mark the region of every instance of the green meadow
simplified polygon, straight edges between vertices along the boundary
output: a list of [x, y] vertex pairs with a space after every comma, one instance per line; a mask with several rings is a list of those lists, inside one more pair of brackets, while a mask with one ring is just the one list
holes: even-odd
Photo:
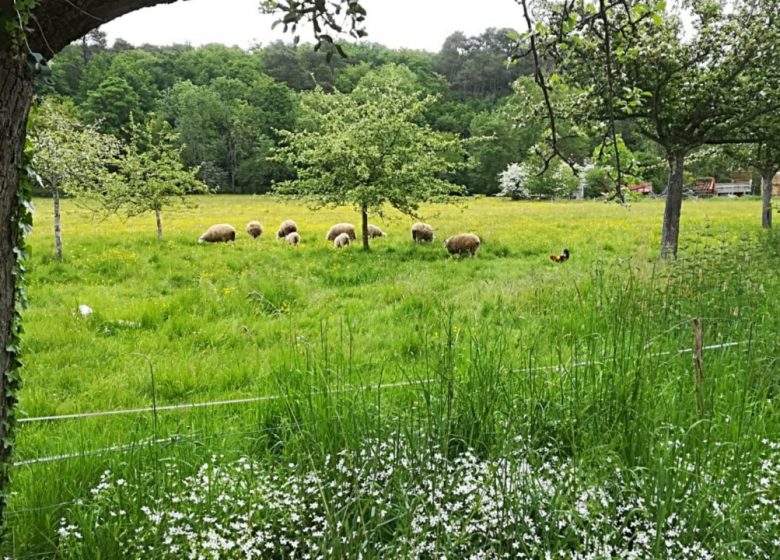
[[[152, 407], [160, 410], [18, 424], [15, 466], [5, 553], [13, 557], [102, 558], [375, 558], [542, 558], [547, 551], [564, 558], [777, 558], [780, 552], [780, 425], [774, 397], [780, 386], [778, 239], [760, 232], [759, 199], [685, 201], [679, 259], [671, 264], [657, 260], [663, 200], [641, 200], [625, 206], [595, 202], [517, 202], [494, 198], [467, 199], [457, 205], [425, 205], [419, 212], [436, 230], [434, 243], [414, 245], [409, 230], [414, 220], [390, 210], [369, 220], [388, 233], [364, 253], [357, 244], [337, 251], [324, 238], [330, 224], [360, 221], [353, 208], [310, 209], [300, 203], [263, 196], [213, 196], [163, 214], [164, 240], [156, 241], [154, 217], [100, 220], [66, 199], [63, 217], [64, 259], [54, 261], [50, 200], [36, 200], [35, 229], [31, 237], [20, 419]], [[483, 242], [476, 258], [451, 258], [442, 246], [444, 238], [460, 232], [476, 232]], [[235, 243], [198, 245], [198, 236], [214, 223], [231, 223], [239, 232]], [[290, 248], [273, 235], [283, 219], [296, 220], [303, 244]], [[703, 322], [702, 374], [694, 367], [694, 318]], [[253, 401], [173, 410], [167, 406], [237, 399]], [[243, 231], [250, 219], [262, 222], [266, 232], [254, 240]], [[569, 261], [557, 265], [547, 257], [570, 250]]]

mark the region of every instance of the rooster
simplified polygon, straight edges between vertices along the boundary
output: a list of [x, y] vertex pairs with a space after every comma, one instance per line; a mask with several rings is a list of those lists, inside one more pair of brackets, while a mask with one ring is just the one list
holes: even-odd
[[551, 255], [549, 256], [550, 260], [557, 263], [561, 263], [569, 259], [570, 254], [568, 249], [564, 247], [562, 254], [560, 255]]

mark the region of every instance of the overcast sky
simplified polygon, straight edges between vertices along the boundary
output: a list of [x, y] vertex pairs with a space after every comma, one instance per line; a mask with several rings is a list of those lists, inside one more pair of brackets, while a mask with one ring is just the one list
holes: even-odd
[[[259, 0], [186, 0], [136, 11], [103, 26], [110, 45], [120, 37], [136, 45], [147, 43], [162, 45], [177, 43], [189, 43], [195, 46], [210, 43], [220, 43], [247, 48], [257, 43], [268, 43], [278, 39], [292, 40], [290, 36], [283, 34], [280, 27], [272, 31], [271, 26], [276, 17], [259, 14]], [[468, 35], [475, 35], [490, 27], [509, 27], [517, 29], [522, 28], [522, 10], [513, 0], [362, 0], [368, 13], [366, 27], [368, 31], [367, 41], [380, 43], [392, 48], [408, 48], [438, 51], [446, 37], [455, 31], [462, 31]], [[311, 39], [302, 33], [302, 40]]]

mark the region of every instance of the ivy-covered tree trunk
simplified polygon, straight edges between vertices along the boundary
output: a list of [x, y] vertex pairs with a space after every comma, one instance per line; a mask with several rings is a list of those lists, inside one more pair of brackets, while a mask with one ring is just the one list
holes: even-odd
[[676, 257], [678, 248], [679, 231], [683, 190], [683, 177], [685, 152], [676, 152], [668, 155], [669, 167], [669, 176], [663, 224], [661, 246], [661, 257], [665, 259], [672, 259]]
[[764, 169], [761, 171], [762, 183], [762, 227], [767, 228], [772, 228], [772, 183], [776, 170], [772, 169]]
[[369, 242], [368, 221], [368, 212], [366, 207], [361, 207], [362, 229], [362, 235], [363, 249], [367, 252], [370, 248]]
[[55, 256], [56, 260], [61, 261], [62, 259], [62, 247], [61, 224], [60, 197], [60, 191], [58, 185], [54, 184], [53, 189], [54, 224], [55, 250]]
[[162, 223], [161, 218], [161, 212], [159, 208], [157, 208], [153, 211], [155, 212], [157, 231], [157, 239], [161, 241], [163, 237]]
[[16, 308], [17, 282], [17, 252], [20, 242], [18, 187], [25, 133], [25, 127], [32, 97], [32, 74], [21, 57], [14, 55], [10, 48], [0, 48], [0, 521], [2, 521], [5, 505], [5, 495], [9, 478], [10, 458], [15, 405], [17, 401], [18, 377], [18, 362], [16, 338], [18, 331]]
[[4, 28], [0, 33], [0, 526], [3, 521], [13, 439], [14, 412], [17, 398], [19, 358], [17, 353], [19, 332], [18, 309], [20, 305], [18, 257], [17, 253], [22, 243], [20, 219], [28, 213], [18, 195], [27, 119], [32, 100], [34, 75], [26, 63], [27, 48], [49, 58], [67, 45], [101, 24], [138, 9], [175, 0], [46, 0], [39, 0], [34, 3], [22, 3], [0, 2], [0, 15], [31, 20], [29, 25], [21, 25], [21, 33], [10, 35]]

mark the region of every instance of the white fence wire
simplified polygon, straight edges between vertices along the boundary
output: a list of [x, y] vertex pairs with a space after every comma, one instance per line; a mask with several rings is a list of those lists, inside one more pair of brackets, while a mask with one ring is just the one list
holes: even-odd
[[[139, 408], [89, 412], [46, 416], [21, 418], [16, 421], [19, 423], [25, 423], [86, 418], [117, 415], [126, 415], [201, 408], [262, 402], [282, 399], [286, 395], [268, 395], [229, 400], [187, 403], [146, 407]], [[339, 393], [356, 392], [364, 390], [382, 389], [407, 386], [426, 383], [432, 381], [429, 379], [423, 380], [407, 381], [392, 383], [351, 387], [329, 390], [328, 393]], [[321, 391], [319, 394], [328, 394]]]
[[[272, 401], [284, 398], [287, 395], [269, 395], [237, 399], [187, 403], [137, 408], [20, 418], [16, 422], [23, 423], [48, 422], [99, 417], [153, 413], [164, 411], [182, 410]], [[181, 435], [174, 435], [166, 438], [141, 440], [82, 452], [47, 456], [14, 462], [13, 467], [28, 466], [90, 456], [96, 456], [113, 452], [121, 452], [148, 446], [175, 442], [187, 438]], [[316, 393], [321, 395], [387, 389], [417, 385], [425, 385], [436, 380], [430, 379], [412, 380], [391, 383], [340, 388]], [[604, 364], [599, 361], [584, 361], [574, 363], [567, 366], [560, 364], [549, 366], [517, 369], [513, 372], [558, 371]], [[733, 348], [747, 341], [738, 341], [715, 344], [701, 347], [702, 351]], [[647, 355], [649, 357], [659, 357], [684, 354], [694, 352], [694, 347], [669, 351], [659, 352]]]
[[[188, 403], [113, 410], [19, 418], [16, 423], [29, 423], [49, 421], [56, 421], [106, 416], [140, 414], [176, 410], [181, 410], [229, 405], [235, 405], [283, 399], [285, 395], [268, 395], [238, 399]], [[426, 379], [422, 380], [406, 381], [393, 383], [350, 387], [330, 390], [329, 393], [340, 393], [408, 386], [429, 383], [434, 379]], [[561, 364], [528, 368], [521, 368], [512, 371], [519, 373], [539, 371], [559, 371], [568, 368], [577, 368], [604, 364], [599, 361], [584, 361], [565, 366]], [[668, 351], [649, 354], [648, 357], [658, 357], [683, 354], [694, 352], [693, 347], [674, 351]], [[746, 341], [716, 344], [702, 347], [703, 350], [723, 349], [740, 345]]]

